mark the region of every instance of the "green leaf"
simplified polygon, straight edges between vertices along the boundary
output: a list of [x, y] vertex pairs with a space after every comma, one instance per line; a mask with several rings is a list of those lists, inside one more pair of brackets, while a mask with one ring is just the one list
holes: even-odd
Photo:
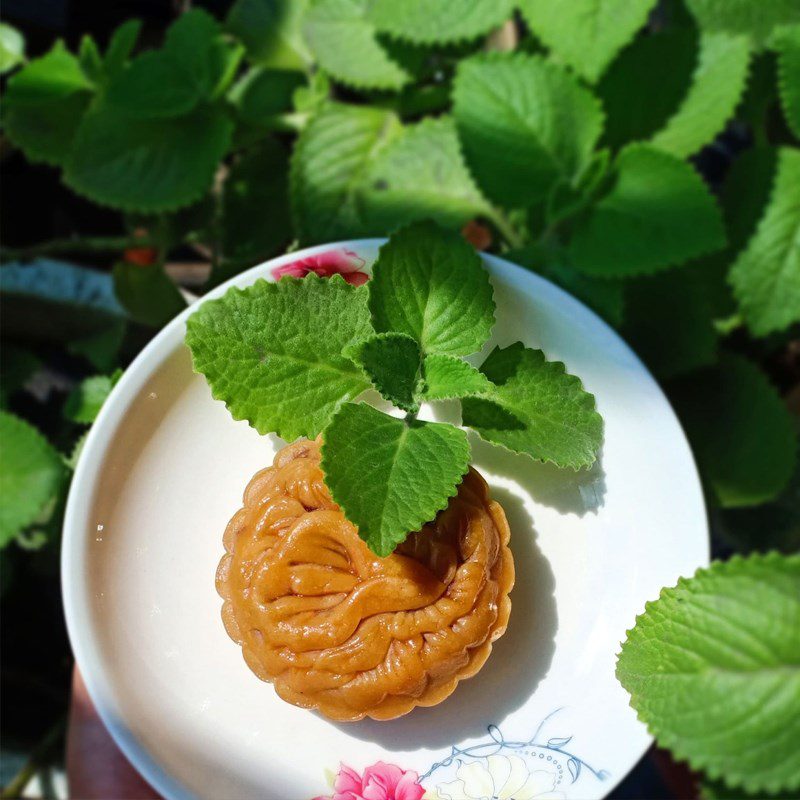
[[743, 316], [750, 330], [757, 336], [779, 331], [800, 320], [800, 190], [800, 150], [784, 148], [780, 152], [774, 188], [768, 204], [752, 238], [731, 268], [730, 281]]
[[235, 419], [245, 419], [262, 434], [274, 432], [288, 441], [304, 436], [314, 437], [326, 426], [339, 406], [370, 386], [358, 367], [342, 354], [344, 347], [371, 334], [365, 287], [351, 287], [338, 275], [324, 279], [311, 274], [302, 280], [283, 278], [278, 284], [259, 281], [244, 291], [233, 287], [222, 298], [204, 303], [188, 320], [186, 341], [192, 351], [195, 369], [206, 376], [215, 398], [224, 401]]
[[619, 154], [616, 164], [616, 179], [610, 191], [595, 204], [586, 216], [576, 222], [570, 246], [571, 262], [585, 274], [606, 277], [624, 277], [651, 272], [681, 263], [724, 246], [725, 240], [721, 214], [713, 197], [692, 167], [673, 156], [646, 145], [630, 145]]
[[303, 41], [301, 31], [301, 22], [307, 6], [307, 0], [237, 0], [230, 9], [226, 21], [226, 28], [245, 45], [249, 59], [255, 63], [283, 69], [302, 69], [311, 63], [312, 58]]
[[257, 67], [245, 74], [229, 92], [229, 99], [236, 107], [239, 118], [245, 122], [256, 125], [269, 124], [276, 114], [291, 111], [294, 92], [307, 84], [304, 75], [297, 71]]
[[466, 398], [462, 401], [463, 423], [475, 429], [482, 438], [516, 452], [526, 454], [535, 459], [574, 469], [590, 466], [595, 461], [602, 442], [602, 419], [595, 409], [595, 397], [585, 391], [579, 379], [567, 373], [562, 362], [547, 362], [541, 351], [528, 348], [518, 342], [503, 349], [496, 347], [479, 369], [494, 386], [494, 390], [483, 398]]
[[122, 370], [118, 369], [110, 375], [98, 375], [84, 379], [67, 397], [63, 409], [63, 413], [66, 418], [80, 424], [91, 424], [96, 418], [103, 404], [122, 375]]
[[35, 521], [46, 505], [56, 497], [62, 477], [61, 457], [36, 429], [16, 416], [0, 411], [0, 485], [3, 502], [0, 506], [0, 547], [4, 547], [22, 530]]
[[749, 35], [756, 47], [764, 44], [777, 26], [800, 22], [800, 5], [794, 0], [711, 0], [686, 0], [686, 4], [697, 20], [701, 28], [706, 31], [722, 31], [730, 33]]
[[662, 746], [713, 778], [724, 778], [727, 784], [754, 792], [800, 788], [800, 661], [800, 556], [783, 557], [773, 553], [713, 563], [709, 569], [700, 569], [692, 579], [681, 579], [676, 587], [662, 590], [659, 600], [647, 604], [623, 646], [617, 665], [617, 677], [631, 695], [631, 704]]
[[749, 506], [765, 502], [776, 496], [788, 482], [795, 464], [797, 444], [791, 417], [777, 392], [762, 372], [748, 360], [728, 354], [722, 357], [716, 367], [693, 373], [670, 385], [669, 392], [694, 451], [704, 481], [717, 503], [725, 507]]
[[104, 59], [104, 68], [107, 78], [112, 79], [116, 77], [126, 64], [135, 46], [142, 28], [141, 20], [131, 19], [117, 27], [112, 34]]
[[717, 352], [717, 334], [713, 322], [712, 308], [699, 272], [703, 269], [703, 264], [686, 266], [653, 276], [649, 276], [630, 282], [625, 295], [625, 323], [620, 332], [658, 378], [667, 378], [713, 363]]
[[369, 285], [369, 304], [374, 329], [379, 332], [393, 331], [407, 334], [418, 341], [425, 354], [435, 352], [453, 355], [464, 355], [478, 351], [488, 338], [494, 323], [495, 304], [488, 274], [474, 248], [456, 233], [446, 231], [428, 221], [411, 224], [395, 234], [380, 250]]
[[726, 785], [723, 780], [715, 781], [704, 779], [700, 785], [700, 800], [800, 800], [800, 791], [782, 792], [775, 794], [760, 792], [756, 794], [749, 793], [739, 787], [735, 789]]
[[73, 190], [95, 202], [128, 211], [153, 212], [169, 211], [191, 204], [210, 188], [218, 163], [228, 150], [232, 131], [232, 123], [222, 108], [201, 106], [187, 116], [171, 119], [135, 119], [124, 116], [108, 105], [101, 104], [86, 114], [76, 134], [73, 148], [65, 167], [64, 180]]
[[698, 36], [695, 30], [682, 28], [640, 36], [619, 54], [597, 85], [597, 91], [606, 113], [606, 124], [603, 140], [615, 150], [630, 142], [647, 139], [665, 126], [670, 117], [676, 112], [689, 89], [698, 51]]
[[388, 416], [368, 405], [347, 403], [341, 407], [325, 430], [321, 465], [332, 496], [373, 552], [382, 557], [388, 556], [396, 546], [436, 516], [456, 493], [461, 479], [468, 469], [469, 447], [464, 431], [447, 424], [415, 420], [408, 422]]
[[494, 388], [484, 374], [470, 364], [454, 356], [438, 353], [432, 353], [425, 356], [423, 364], [424, 389], [423, 394], [424, 399], [428, 401], [454, 399], [485, 394]]
[[346, 355], [359, 365], [383, 398], [405, 411], [415, 413], [419, 410], [418, 396], [420, 380], [421, 356], [419, 345], [413, 338], [405, 334], [392, 332], [374, 334], [358, 342], [346, 351]]
[[570, 181], [578, 175], [589, 159], [602, 130], [603, 114], [597, 99], [565, 70], [539, 57], [520, 53], [490, 53], [472, 57], [460, 63], [454, 84], [453, 107], [467, 162], [481, 187], [491, 199], [506, 207], [529, 205], [542, 198], [559, 177]]
[[288, 192], [288, 156], [282, 144], [274, 138], [266, 137], [258, 147], [243, 155], [232, 167], [223, 186], [220, 222], [222, 248], [226, 258], [252, 263], [271, 257], [281, 251], [292, 238]]
[[67, 51], [60, 39], [47, 54], [31, 61], [22, 69], [10, 77], [3, 99], [4, 128], [10, 140], [23, 151], [29, 160], [59, 165], [65, 161], [77, 128], [91, 100], [93, 87], [80, 65], [78, 59]]
[[416, 125], [405, 127], [400, 135], [391, 141], [368, 166], [359, 194], [366, 230], [374, 232], [385, 232], [419, 219], [431, 219], [446, 227], [459, 228], [471, 218], [492, 213], [489, 205], [476, 186], [464, 162], [454, 124], [450, 117], [442, 117], [435, 119], [426, 119]]
[[297, 140], [291, 159], [291, 196], [295, 230], [302, 243], [325, 242], [365, 234], [359, 198], [363, 177], [377, 153], [401, 128], [395, 114], [375, 108], [330, 104], [314, 116]]
[[28, 264], [10, 263], [0, 268], [0, 297], [3, 309], [0, 319], [3, 335], [26, 341], [48, 341], [62, 344], [65, 340], [94, 335], [107, 330], [124, 319], [124, 310], [115, 298], [110, 274], [54, 260], [40, 259]]
[[6, 407], [9, 399], [14, 393], [21, 389], [31, 376], [41, 368], [42, 362], [32, 351], [4, 343], [0, 353], [0, 407]]
[[742, 35], [735, 36], [724, 33], [706, 33], [701, 36], [698, 61], [688, 93], [676, 112], [650, 142], [655, 146], [680, 157], [690, 156], [712, 141], [733, 115], [744, 91], [750, 59], [750, 44], [748, 38]]
[[420, 44], [441, 44], [473, 39], [487, 33], [504, 22], [511, 16], [514, 5], [513, 0], [407, 0], [401, 3], [394, 0], [374, 0], [368, 9], [368, 17], [378, 30], [400, 39]]
[[780, 31], [776, 44], [778, 69], [778, 82], [782, 107], [787, 124], [796, 137], [800, 138], [800, 24]]
[[186, 302], [176, 285], [166, 274], [161, 263], [145, 266], [124, 262], [114, 264], [113, 275], [115, 292], [120, 302], [128, 312], [132, 319], [142, 324], [154, 327], [162, 327], [186, 307]]
[[338, 81], [356, 88], [389, 89], [398, 90], [410, 79], [410, 75], [396, 62], [391, 59], [387, 51], [378, 40], [376, 27], [368, 20], [369, 0], [312, 0], [302, 26], [305, 40], [322, 68]]
[[555, 57], [573, 67], [582, 77], [591, 82], [597, 81], [616, 53], [632, 39], [645, 22], [656, 0], [573, 0], [567, 4], [554, 3], [549, 0], [521, 0], [520, 8], [526, 21], [536, 35], [552, 52]]
[[84, 358], [97, 370], [110, 371], [117, 362], [119, 354], [127, 329], [126, 323], [121, 320], [96, 333], [74, 339], [66, 344], [66, 348], [69, 353]]
[[22, 34], [14, 27], [5, 23], [0, 23], [0, 74], [4, 74], [25, 61], [25, 40]]
[[104, 77], [104, 66], [102, 58], [97, 45], [90, 35], [86, 34], [81, 38], [78, 57], [81, 67], [89, 80], [96, 85], [101, 83]]

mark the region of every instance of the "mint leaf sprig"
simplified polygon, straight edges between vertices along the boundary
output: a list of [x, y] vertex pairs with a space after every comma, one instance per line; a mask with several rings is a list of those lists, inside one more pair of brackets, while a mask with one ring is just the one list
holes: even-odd
[[[486, 440], [535, 459], [578, 470], [594, 463], [602, 440], [602, 421], [593, 398], [560, 362], [548, 362], [543, 353], [517, 342], [493, 351], [478, 370], [461, 358], [481, 350], [491, 333], [496, 312], [489, 276], [476, 251], [459, 236], [426, 220], [399, 230], [381, 249], [369, 283], [355, 288], [339, 277], [284, 278], [276, 284], [260, 280], [247, 289], [232, 288], [222, 298], [204, 303], [188, 320], [186, 341], [192, 352], [195, 369], [207, 378], [214, 397], [225, 402], [235, 419], [245, 419], [261, 433], [274, 432], [286, 439], [323, 434], [322, 467], [330, 494], [375, 554], [385, 556], [446, 506], [468, 469], [470, 452], [466, 431], [449, 424], [417, 419], [423, 401], [462, 400], [464, 421]], [[355, 400], [371, 386], [390, 403], [407, 413], [402, 419]]]

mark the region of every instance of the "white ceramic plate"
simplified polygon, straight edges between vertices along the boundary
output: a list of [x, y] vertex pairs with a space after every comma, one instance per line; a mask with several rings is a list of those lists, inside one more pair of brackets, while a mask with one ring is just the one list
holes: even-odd
[[[500, 259], [486, 256], [498, 306], [498, 323], [488, 347], [520, 340], [565, 363], [595, 396], [606, 425], [601, 464], [580, 474], [543, 466], [472, 439], [473, 459], [509, 516], [517, 575], [510, 625], [481, 672], [436, 708], [418, 709], [396, 721], [337, 724], [283, 702], [250, 672], [222, 625], [213, 576], [222, 552], [221, 535], [252, 473], [270, 463], [279, 441], [232, 420], [223, 404], [213, 400], [203, 377], [193, 374], [183, 341], [188, 310], [171, 322], [128, 368], [92, 428], [72, 485], [63, 540], [63, 588], [68, 628], [76, 657], [99, 713], [128, 758], [166, 797], [304, 799], [331, 792], [330, 778], [342, 762], [359, 773], [380, 760], [417, 773], [430, 798], [603, 798], [625, 775], [651, 742], [614, 677], [615, 653], [647, 599], [709, 561], [706, 516], [696, 469], [682, 430], [660, 389], [633, 353], [609, 327], [583, 305], [542, 278]], [[231, 285], [245, 286], [286, 264], [347, 248], [363, 258], [368, 272], [381, 241], [369, 240], [314, 248], [277, 259], [244, 273], [207, 296], [218, 297]], [[424, 409], [422, 417], [454, 420], [454, 405]]]

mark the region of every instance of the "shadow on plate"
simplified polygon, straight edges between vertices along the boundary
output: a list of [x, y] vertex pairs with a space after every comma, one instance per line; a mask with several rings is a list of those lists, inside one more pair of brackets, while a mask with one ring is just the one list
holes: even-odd
[[538, 548], [533, 523], [521, 499], [507, 489], [492, 486], [492, 496], [504, 507], [512, 532], [511, 543], [515, 562], [516, 584], [511, 594], [512, 609], [506, 634], [495, 643], [490, 657], [477, 675], [459, 684], [453, 694], [439, 705], [431, 708], [417, 708], [400, 719], [382, 722], [367, 719], [357, 723], [333, 723], [349, 736], [377, 743], [388, 750], [397, 751], [444, 747], [469, 738], [483, 735], [490, 724], [500, 725], [507, 715], [525, 704], [549, 670], [554, 651], [554, 639], [557, 628], [557, 614], [554, 596], [555, 580], [551, 569]]

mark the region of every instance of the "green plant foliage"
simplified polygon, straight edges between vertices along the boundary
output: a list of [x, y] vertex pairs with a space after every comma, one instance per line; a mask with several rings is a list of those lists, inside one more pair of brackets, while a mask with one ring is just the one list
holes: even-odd
[[397, 38], [420, 44], [441, 44], [473, 39], [500, 25], [511, 16], [514, 5], [513, 0], [409, 0], [399, 3], [394, 0], [374, 0], [369, 7], [368, 17], [378, 30]]
[[258, 146], [243, 154], [232, 167], [223, 187], [219, 225], [223, 252], [226, 259], [248, 264], [253, 264], [277, 254], [291, 240], [291, 226], [288, 190], [289, 176], [288, 155], [283, 145], [274, 138], [264, 137]]
[[346, 346], [371, 334], [365, 288], [348, 286], [338, 275], [326, 280], [311, 274], [302, 280], [284, 278], [278, 283], [258, 282], [245, 291], [233, 287], [222, 298], [205, 303], [188, 319], [187, 342], [192, 351], [195, 369], [205, 375], [211, 386], [214, 397], [225, 402], [235, 419], [245, 419], [262, 434], [273, 431], [288, 441], [304, 436], [314, 437], [324, 428], [342, 403], [356, 397], [369, 386], [360, 369], [341, 353]]
[[377, 391], [388, 401], [407, 412], [416, 413], [419, 409], [418, 399], [420, 384], [421, 354], [419, 345], [413, 337], [402, 333], [389, 332], [374, 334], [358, 342], [346, 351], [346, 355], [361, 367]]
[[538, 56], [493, 53], [476, 56], [463, 61], [459, 66], [454, 86], [453, 109], [468, 165], [489, 198], [506, 207], [529, 205], [543, 197], [558, 179], [574, 179], [588, 162], [602, 129], [603, 115], [597, 100], [568, 72]]
[[82, 70], [91, 82], [96, 85], [102, 83], [104, 76], [104, 66], [103, 59], [97, 46], [93, 39], [88, 35], [84, 35], [81, 39], [79, 47], [78, 59]]
[[747, 36], [722, 33], [705, 33], [701, 37], [697, 64], [689, 90], [680, 106], [664, 127], [651, 140], [653, 145], [680, 157], [692, 155], [709, 142], [720, 132], [731, 117], [744, 91], [750, 58], [750, 44]]
[[164, 272], [162, 265], [156, 264], [145, 266], [123, 262], [114, 265], [113, 272], [114, 287], [116, 295], [132, 319], [142, 324], [159, 328], [168, 322], [185, 308], [186, 302], [175, 285]]
[[784, 329], [791, 324], [800, 320], [800, 190], [800, 150], [785, 148], [780, 151], [776, 178], [772, 195], [755, 232], [745, 248], [731, 268], [730, 280], [743, 316], [753, 333], [760, 336]]
[[269, 126], [273, 122], [275, 115], [290, 111], [292, 107], [294, 93], [307, 83], [304, 76], [300, 71], [258, 67], [248, 71], [229, 92], [229, 99], [236, 107], [238, 116], [242, 121], [255, 125]]
[[226, 21], [226, 28], [245, 45], [249, 57], [253, 62], [267, 66], [285, 69], [300, 69], [310, 63], [312, 58], [303, 40], [301, 29], [302, 18], [308, 4], [306, 0], [236, 0], [229, 11]]
[[547, 362], [541, 351], [529, 349], [518, 342], [503, 349], [496, 347], [479, 369], [493, 385], [491, 391], [480, 397], [466, 398], [462, 401], [463, 422], [477, 431], [482, 438], [516, 452], [526, 454], [535, 459], [574, 469], [591, 466], [596, 459], [602, 440], [602, 419], [595, 409], [595, 398], [585, 391], [579, 379], [567, 373], [562, 362]]
[[325, 433], [321, 465], [333, 499], [358, 528], [359, 534], [377, 555], [386, 556], [411, 533], [433, 519], [455, 493], [462, 477], [468, 470], [469, 448], [465, 432], [451, 425], [417, 420], [407, 422], [387, 415], [366, 404], [345, 403], [334, 416]]
[[112, 33], [104, 58], [104, 71], [107, 79], [114, 79], [125, 66], [136, 44], [141, 31], [141, 21], [133, 19], [122, 24]]
[[314, 116], [297, 141], [291, 160], [291, 199], [296, 234], [303, 243], [330, 241], [362, 234], [364, 226], [358, 196], [362, 175], [381, 147], [399, 132], [401, 125], [393, 113], [374, 108], [331, 104]]
[[794, 25], [779, 32], [776, 45], [778, 53], [779, 90], [785, 118], [788, 125], [796, 137], [800, 138], [800, 25]]
[[69, 152], [71, 142], [81, 119], [91, 100], [94, 87], [75, 56], [68, 52], [60, 39], [47, 54], [31, 61], [9, 78], [3, 101], [4, 129], [11, 141], [22, 150], [31, 161], [41, 161], [54, 165], [63, 164]]
[[424, 386], [423, 396], [425, 400], [446, 400], [481, 395], [490, 392], [494, 387], [486, 376], [473, 366], [459, 358], [449, 355], [438, 353], [431, 353], [426, 355], [423, 364]]
[[25, 40], [22, 34], [12, 26], [5, 23], [0, 23], [0, 74], [5, 74], [25, 61]]
[[686, 4], [702, 28], [709, 31], [722, 31], [750, 36], [756, 46], [762, 45], [769, 40], [776, 27], [800, 22], [800, 7], [795, 0], [770, 0], [766, 3], [762, 0], [686, 0]]
[[447, 234], [431, 222], [420, 222], [404, 228], [381, 247], [369, 286], [369, 304], [373, 326], [377, 332], [396, 332], [406, 334], [418, 341], [424, 354], [436, 352], [448, 355], [465, 355], [478, 351], [488, 338], [495, 321], [493, 293], [487, 273], [474, 249], [456, 234]]
[[23, 420], [4, 411], [0, 411], [0, 492], [4, 500], [0, 507], [0, 547], [4, 547], [25, 528], [34, 522], [48, 504], [55, 499], [62, 477], [61, 459], [59, 455], [36, 429]]
[[650, 11], [654, 5], [654, 0], [573, 0], [569, 4], [554, 3], [547, 0], [521, 0], [520, 5], [524, 18], [536, 35], [552, 52], [557, 58], [573, 67], [583, 78], [595, 83], [618, 51], [627, 44], [644, 24]]
[[475, 184], [465, 165], [453, 121], [448, 116], [423, 121], [407, 127], [382, 150], [368, 166], [359, 194], [366, 232], [372, 233], [390, 231], [401, 225], [424, 218], [432, 219], [445, 227], [459, 227], [476, 216], [492, 216], [494, 212]]
[[12, 345], [5, 344], [0, 351], [0, 408], [5, 409], [8, 405], [9, 398], [24, 386], [25, 382], [37, 371], [41, 368], [42, 362], [32, 351]]
[[311, 0], [309, 10], [303, 21], [303, 32], [309, 47], [323, 69], [339, 81], [356, 88], [387, 89], [400, 89], [410, 78], [409, 73], [389, 55], [378, 39], [378, 31], [368, 17], [369, 0]]
[[687, 376], [669, 386], [669, 395], [689, 436], [703, 479], [713, 499], [723, 507], [739, 507], [759, 504], [774, 498], [786, 485], [793, 471], [796, 459], [797, 443], [791, 416], [765, 375], [753, 363], [741, 357], [725, 354], [717, 366]]
[[592, 207], [586, 216], [577, 221], [570, 245], [570, 256], [575, 267], [589, 275], [608, 277], [624, 277], [654, 272], [722, 247], [725, 241], [722, 219], [715, 200], [691, 166], [673, 156], [646, 145], [630, 145], [621, 152], [615, 165], [616, 177], [611, 190]]
[[85, 379], [68, 395], [63, 408], [64, 417], [80, 424], [91, 424], [96, 418], [103, 404], [122, 374], [122, 370], [116, 370], [110, 375], [97, 375]]
[[800, 733], [800, 555], [785, 557], [774, 553], [718, 562], [698, 571], [691, 579], [681, 579], [676, 587], [662, 590], [659, 599], [648, 604], [623, 645], [617, 667], [617, 676], [631, 695], [631, 704], [661, 745], [713, 778], [723, 778], [728, 785], [754, 793], [794, 790], [800, 787], [800, 752], [796, 746]]

